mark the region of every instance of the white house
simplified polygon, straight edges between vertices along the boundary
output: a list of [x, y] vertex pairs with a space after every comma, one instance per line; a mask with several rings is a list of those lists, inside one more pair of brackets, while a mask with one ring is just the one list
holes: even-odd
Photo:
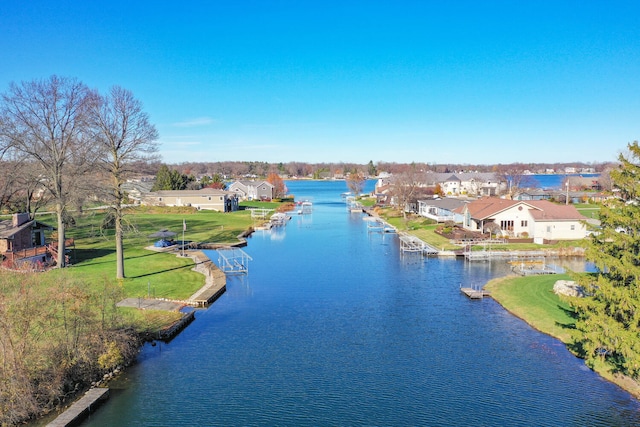
[[463, 227], [471, 231], [487, 232], [499, 230], [503, 235], [513, 237], [532, 237], [536, 243], [542, 243], [553, 240], [574, 240], [586, 237], [586, 222], [587, 218], [580, 214], [573, 205], [560, 205], [544, 200], [537, 200], [523, 201], [494, 198], [484, 198], [468, 203], [457, 211], [463, 215]]
[[463, 217], [461, 213], [454, 212], [455, 210], [460, 208], [468, 202], [457, 198], [447, 198], [441, 199], [437, 198], [435, 199], [424, 199], [418, 200], [418, 214], [427, 218], [429, 218], [439, 222], [453, 221], [457, 223], [462, 223]]
[[467, 172], [447, 173], [442, 173], [426, 172], [424, 176], [426, 186], [434, 187], [439, 184], [445, 196], [470, 196], [472, 197], [497, 196], [506, 190], [506, 183], [493, 173]]

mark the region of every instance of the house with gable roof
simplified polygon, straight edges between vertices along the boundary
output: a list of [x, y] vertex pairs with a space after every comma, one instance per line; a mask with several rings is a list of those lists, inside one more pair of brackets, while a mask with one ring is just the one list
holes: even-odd
[[497, 196], [506, 190], [506, 183], [497, 175], [493, 173], [469, 172], [441, 173], [429, 172], [424, 174], [426, 186], [431, 187], [440, 186], [444, 194], [448, 196], [468, 196], [472, 197]]
[[12, 219], [0, 221], [0, 259], [7, 259], [13, 262], [46, 262], [50, 255], [45, 238], [45, 231], [52, 231], [54, 228], [38, 221], [30, 219], [29, 213], [18, 213], [12, 215]]
[[559, 205], [546, 200], [534, 200], [524, 201], [495, 198], [484, 198], [469, 203], [461, 207], [458, 211], [463, 217], [463, 228], [472, 231], [485, 233], [491, 230], [499, 230], [502, 235], [512, 237], [520, 237], [527, 236], [534, 239], [537, 244], [557, 240], [576, 240], [586, 237], [586, 217], [579, 213], [573, 205]]
[[228, 186], [227, 190], [234, 193], [241, 200], [258, 200], [271, 201], [275, 196], [275, 187], [269, 181], [250, 181], [240, 180], [234, 182]]
[[460, 224], [463, 220], [462, 214], [455, 212], [468, 202], [464, 200], [456, 198], [435, 198], [433, 199], [422, 199], [418, 200], [418, 214], [427, 218], [433, 219], [437, 222], [441, 222], [452, 221]]

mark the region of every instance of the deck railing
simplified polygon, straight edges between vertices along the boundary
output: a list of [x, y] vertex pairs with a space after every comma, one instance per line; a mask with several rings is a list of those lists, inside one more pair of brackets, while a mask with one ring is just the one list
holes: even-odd
[[4, 255], [8, 261], [14, 262], [20, 259], [29, 258], [44, 255], [48, 252], [48, 246], [39, 246], [37, 247], [29, 248], [17, 251], [13, 251], [5, 252]]

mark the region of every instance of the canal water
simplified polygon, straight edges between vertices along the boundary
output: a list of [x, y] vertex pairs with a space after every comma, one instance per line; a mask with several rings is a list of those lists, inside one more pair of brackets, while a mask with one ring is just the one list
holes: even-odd
[[400, 254], [396, 235], [368, 232], [361, 215], [348, 213], [340, 194], [347, 191], [344, 182], [288, 182], [291, 194], [314, 202], [312, 215], [294, 215], [285, 227], [253, 233], [245, 250], [252, 258], [248, 275], [229, 277], [227, 292], [211, 307], [197, 312], [195, 321], [170, 343], [145, 346], [138, 363], [114, 383], [110, 400], [83, 425], [94, 426], [454, 426], [615, 426], [640, 425], [640, 404], [628, 394], [600, 378], [569, 353], [561, 343], [534, 330], [505, 311], [491, 299], [469, 300], [458, 291], [460, 286], [480, 285], [508, 271], [504, 263], [468, 263], [462, 260], [429, 258]]

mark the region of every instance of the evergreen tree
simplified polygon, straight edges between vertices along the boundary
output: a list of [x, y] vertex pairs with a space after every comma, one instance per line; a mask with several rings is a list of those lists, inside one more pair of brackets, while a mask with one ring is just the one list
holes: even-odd
[[167, 165], [163, 165], [159, 168], [152, 191], [169, 190], [184, 190], [191, 180], [185, 175], [181, 174], [176, 170], [170, 170]]
[[367, 171], [369, 176], [373, 177], [377, 176], [377, 169], [376, 167], [371, 160], [370, 160], [367, 166]]
[[587, 258], [596, 264], [599, 273], [580, 276], [578, 280], [584, 287], [588, 296], [573, 302], [577, 315], [576, 327], [582, 334], [581, 343], [587, 363], [592, 366], [599, 359], [610, 363], [614, 370], [636, 378], [640, 377], [640, 207], [640, 147], [637, 141], [628, 145], [628, 154], [619, 156], [620, 166], [611, 172], [611, 178], [617, 191], [618, 197], [607, 202], [600, 212], [602, 229], [600, 233], [593, 236], [587, 249]]

